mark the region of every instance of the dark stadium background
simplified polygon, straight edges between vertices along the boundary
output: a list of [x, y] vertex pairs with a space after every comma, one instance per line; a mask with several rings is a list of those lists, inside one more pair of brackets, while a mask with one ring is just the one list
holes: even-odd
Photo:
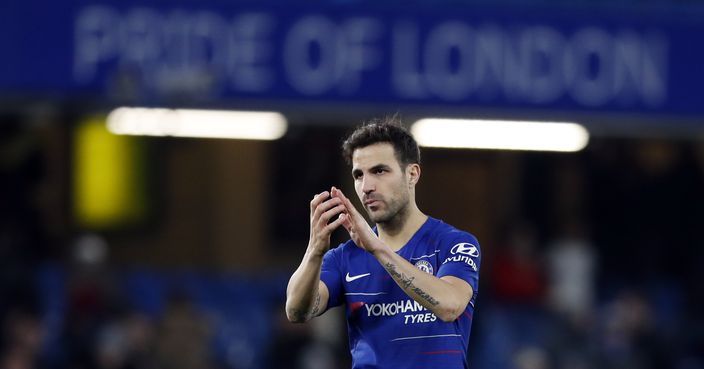
[[[475, 234], [483, 247], [480, 288], [469, 348], [469, 366], [477, 369], [704, 368], [704, 111], [704, 3], [697, 1], [636, 0], [364, 1], [360, 0], [232, 1], [208, 0], [90, 1], [8, 0], [0, 4], [0, 368], [138, 368], [319, 369], [351, 367], [342, 312], [339, 308], [304, 326], [288, 323], [283, 310], [286, 282], [300, 260], [308, 239], [308, 204], [312, 195], [334, 185], [353, 195], [350, 173], [339, 153], [341, 138], [366, 118], [397, 114], [408, 124], [425, 117], [568, 121], [583, 124], [591, 134], [587, 148], [575, 153], [423, 148], [418, 203], [424, 212]], [[103, 129], [107, 113], [120, 106], [279, 111], [289, 120], [286, 135], [274, 141], [122, 136], [119, 147]], [[105, 190], [116, 191], [107, 217], [95, 218], [83, 208]], [[504, 60], [503, 70], [480, 63]], [[334, 244], [346, 239], [341, 231], [334, 235]], [[88, 181], [93, 192], [81, 192]]]

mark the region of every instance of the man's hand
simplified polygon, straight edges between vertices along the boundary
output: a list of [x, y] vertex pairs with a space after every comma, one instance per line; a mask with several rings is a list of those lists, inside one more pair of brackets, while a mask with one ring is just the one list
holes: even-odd
[[382, 243], [370, 227], [366, 220], [357, 210], [348, 198], [339, 189], [332, 187], [331, 192], [333, 199], [339, 199], [345, 208], [344, 213], [339, 216], [338, 220], [342, 219], [342, 224], [348, 232], [351, 238], [357, 246], [372, 254], [386, 246]]
[[317, 255], [322, 256], [328, 249], [330, 245], [330, 236], [333, 231], [343, 223], [344, 217], [338, 217], [334, 221], [330, 222], [332, 218], [346, 211], [346, 208], [341, 198], [331, 197], [329, 191], [325, 191], [314, 196], [310, 204], [310, 230], [309, 249]]
[[[325, 191], [314, 196], [310, 204], [310, 236], [309, 243], [300, 265], [290, 278], [287, 288], [286, 313], [289, 320], [298, 323], [305, 322], [326, 310], [329, 293], [327, 286], [320, 279], [321, 267], [324, 254], [330, 248], [330, 234], [345, 221], [337, 215], [346, 211], [341, 199], [331, 197], [329, 192]], [[329, 221], [338, 216], [334, 221]]]

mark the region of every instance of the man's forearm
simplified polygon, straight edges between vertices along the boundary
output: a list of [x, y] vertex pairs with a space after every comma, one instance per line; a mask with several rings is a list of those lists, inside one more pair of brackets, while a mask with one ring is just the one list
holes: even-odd
[[299, 267], [294, 273], [290, 279], [287, 288], [286, 313], [289, 320], [293, 322], [304, 322], [317, 315], [320, 311], [321, 297], [319, 291], [320, 272], [322, 261], [322, 256], [307, 251]]
[[374, 253], [375, 257], [394, 280], [410, 297], [431, 311], [443, 321], [453, 321], [463, 312], [470, 298], [466, 296], [458, 296], [457, 288], [450, 283], [427, 273], [419, 269], [397, 254], [389, 249], [385, 249]]

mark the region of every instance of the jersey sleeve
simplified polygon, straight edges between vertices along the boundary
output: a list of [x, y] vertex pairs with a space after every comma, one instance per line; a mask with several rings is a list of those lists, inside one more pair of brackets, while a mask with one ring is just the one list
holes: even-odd
[[481, 251], [480, 246], [476, 238], [470, 234], [462, 232], [459, 235], [448, 238], [440, 243], [440, 265], [437, 274], [438, 278], [445, 276], [453, 276], [464, 280], [471, 285], [476, 294], [478, 290], [479, 270], [481, 262]]
[[327, 309], [340, 305], [342, 302], [343, 291], [342, 280], [341, 255], [342, 246], [328, 250], [324, 255], [321, 270], [320, 280], [327, 286], [329, 293], [329, 297], [327, 305]]

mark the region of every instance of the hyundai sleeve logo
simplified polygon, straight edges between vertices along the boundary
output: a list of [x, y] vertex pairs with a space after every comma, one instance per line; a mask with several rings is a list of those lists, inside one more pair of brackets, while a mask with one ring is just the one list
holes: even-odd
[[479, 249], [474, 245], [470, 243], [458, 243], [452, 247], [451, 252], [453, 254], [463, 254], [468, 255], [474, 257], [478, 257], [479, 255]]

